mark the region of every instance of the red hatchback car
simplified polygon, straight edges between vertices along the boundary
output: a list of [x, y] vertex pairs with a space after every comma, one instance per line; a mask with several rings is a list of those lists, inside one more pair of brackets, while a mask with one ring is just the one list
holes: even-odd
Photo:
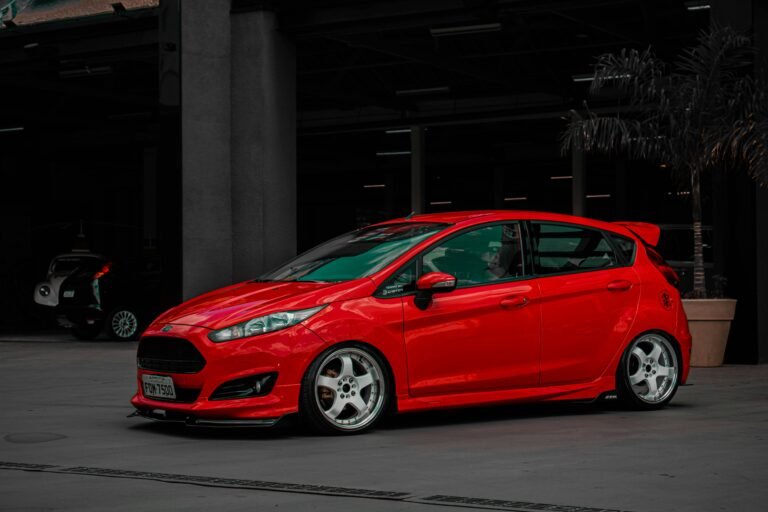
[[318, 246], [260, 278], [206, 293], [165, 312], [143, 333], [138, 350], [138, 391], [131, 401], [141, 416], [198, 425], [272, 425], [285, 415], [297, 413], [312, 427], [325, 433], [358, 433], [372, 428], [386, 413], [528, 401], [595, 400], [610, 394], [637, 409], [656, 409], [668, 403], [688, 374], [691, 339], [673, 272], [653, 248], [658, 243], [659, 227], [641, 223], [610, 223], [564, 215], [519, 211], [475, 211], [411, 216], [359, 229]]

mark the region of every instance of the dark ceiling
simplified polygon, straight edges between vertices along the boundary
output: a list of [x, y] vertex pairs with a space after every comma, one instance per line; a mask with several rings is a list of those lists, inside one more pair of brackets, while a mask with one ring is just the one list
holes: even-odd
[[[276, 3], [282, 29], [297, 41], [299, 133], [361, 130], [423, 122], [431, 125], [558, 115], [582, 101], [587, 85], [573, 82], [573, 75], [589, 73], [596, 54], [621, 48], [653, 46], [662, 56], [669, 56], [693, 41], [698, 31], [709, 22], [708, 10], [688, 11], [683, 0], [416, 0], [372, 1], [289, 0]], [[145, 122], [156, 111], [158, 55], [157, 9], [143, 9], [124, 15], [108, 15], [0, 30], [0, 94], [6, 99], [0, 118], [3, 124], [36, 121], [70, 130], [75, 125], [102, 131], [114, 123]], [[480, 33], [438, 35], [432, 33], [480, 24]], [[233, 0], [233, 9], [252, 7], [253, 2]]]

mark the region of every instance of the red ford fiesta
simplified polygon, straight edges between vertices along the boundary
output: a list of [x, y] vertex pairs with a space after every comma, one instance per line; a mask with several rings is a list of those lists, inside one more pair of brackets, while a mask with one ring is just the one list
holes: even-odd
[[153, 322], [142, 336], [138, 350], [138, 390], [131, 402], [142, 417], [200, 425], [272, 425], [285, 415], [298, 412], [309, 425], [324, 433], [353, 433], [370, 429], [386, 413], [509, 402], [596, 399], [611, 394], [638, 409], [654, 409], [667, 404], [687, 377], [691, 340], [673, 272], [655, 250], [660, 229], [644, 223], [607, 223], [571, 216], [519, 211], [480, 211], [421, 215], [381, 223], [340, 236], [305, 253], [258, 279], [212, 291], [171, 309]]

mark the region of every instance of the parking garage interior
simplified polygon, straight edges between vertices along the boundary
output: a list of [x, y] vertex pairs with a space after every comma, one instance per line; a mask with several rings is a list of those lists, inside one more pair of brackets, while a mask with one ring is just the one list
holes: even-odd
[[[32, 291], [53, 256], [81, 247], [129, 261], [143, 278], [158, 284], [157, 302], [167, 307], [192, 294], [266, 271], [280, 258], [299, 252], [342, 232], [409, 213], [475, 209], [528, 209], [580, 214], [607, 220], [640, 220], [665, 225], [666, 257], [679, 263], [685, 282], [690, 256], [690, 206], [685, 182], [662, 163], [564, 153], [559, 142], [572, 110], [583, 108], [595, 55], [628, 47], [652, 49], [669, 61], [716, 18], [759, 35], [766, 22], [765, 9], [750, 1], [712, 2], [712, 9], [689, 9], [685, 1], [595, 0], [564, 1], [486, 0], [355, 2], [337, 0], [276, 2], [240, 0], [220, 4], [200, 1], [51, 2], [32, 0], [0, 29], [0, 169], [3, 177], [0, 276], [7, 290], [0, 299], [0, 330], [15, 332], [52, 328], [51, 319], [31, 302]], [[749, 363], [768, 359], [768, 337], [759, 319], [766, 317], [765, 276], [758, 263], [765, 252], [765, 196], [743, 175], [717, 172], [704, 184], [708, 276], [727, 275], [727, 294], [740, 299], [726, 360]], [[606, 113], [621, 107], [618, 97], [590, 100], [590, 106]], [[575, 171], [583, 180], [578, 197], [574, 193]], [[256, 183], [248, 169], [265, 169]], [[248, 42], [255, 33], [262, 46]]]

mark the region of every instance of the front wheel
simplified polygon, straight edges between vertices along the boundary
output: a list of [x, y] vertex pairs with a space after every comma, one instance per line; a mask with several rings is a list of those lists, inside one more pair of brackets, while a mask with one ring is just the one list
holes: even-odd
[[619, 398], [623, 403], [631, 408], [645, 410], [661, 408], [670, 402], [677, 390], [681, 373], [681, 365], [678, 351], [672, 341], [659, 333], [648, 333], [639, 337], [629, 345], [622, 357], [617, 375], [617, 386]]
[[310, 366], [303, 379], [300, 401], [300, 414], [305, 423], [318, 432], [328, 434], [347, 434], [360, 433], [372, 428], [387, 409], [391, 391], [385, 364], [381, 357], [371, 349], [361, 344], [352, 344], [330, 348], [318, 357]]

